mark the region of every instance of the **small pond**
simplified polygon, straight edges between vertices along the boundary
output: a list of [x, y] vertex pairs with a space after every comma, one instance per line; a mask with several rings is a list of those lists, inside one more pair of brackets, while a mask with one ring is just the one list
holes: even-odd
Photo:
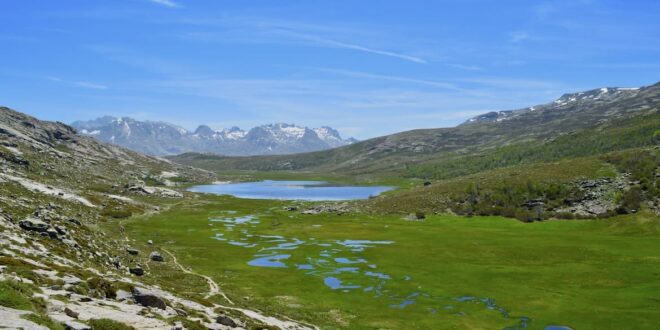
[[334, 201], [364, 199], [377, 195], [394, 188], [387, 186], [359, 186], [339, 185], [321, 181], [282, 181], [264, 180], [266, 181], [235, 183], [222, 183], [207, 185], [200, 185], [189, 188], [189, 191], [202, 193], [208, 193], [220, 195], [231, 195], [238, 198], [259, 199], [297, 200], [316, 201]]

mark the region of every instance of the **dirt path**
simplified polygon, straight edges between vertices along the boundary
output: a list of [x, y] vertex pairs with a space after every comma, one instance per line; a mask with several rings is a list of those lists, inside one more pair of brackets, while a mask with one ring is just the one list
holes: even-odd
[[[276, 326], [281, 329], [301, 330], [304, 329], [313, 329], [318, 330], [319, 328], [313, 325], [287, 318], [288, 321], [284, 321], [279, 319], [261, 314], [259, 311], [235, 307], [219, 305], [214, 306], [238, 311], [251, 318], [255, 319], [270, 325]], [[162, 248], [162, 250], [168, 254], [172, 259], [173, 263], [185, 273], [201, 277], [205, 279], [209, 286], [209, 291], [205, 298], [206, 298], [219, 294], [232, 305], [234, 304], [224, 293], [220, 291], [219, 287], [215, 281], [208, 276], [196, 273], [191, 270], [186, 268], [178, 262], [175, 255], [166, 249]]]
[[235, 304], [222, 292], [221, 292], [218, 285], [211, 277], [193, 272], [192, 270], [186, 268], [179, 263], [175, 255], [166, 249], [162, 248], [162, 250], [168, 254], [172, 259], [174, 264], [178, 267], [185, 273], [197, 276], [204, 278], [207, 282], [209, 286], [209, 292], [205, 295], [205, 299], [215, 295], [220, 295], [227, 301], [231, 304]]

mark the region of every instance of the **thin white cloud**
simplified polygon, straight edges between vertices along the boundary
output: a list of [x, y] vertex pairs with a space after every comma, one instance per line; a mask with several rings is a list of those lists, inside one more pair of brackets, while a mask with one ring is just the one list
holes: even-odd
[[483, 70], [483, 68], [478, 66], [472, 65], [467, 65], [456, 63], [448, 63], [447, 66], [463, 70], [470, 71], [479, 71]]
[[513, 43], [517, 43], [530, 39], [530, 34], [526, 31], [514, 31], [509, 33], [509, 41]]
[[[247, 17], [226, 17], [221, 19], [211, 20], [205, 20], [177, 19], [174, 23], [214, 28], [223, 28], [223, 31], [209, 31], [202, 33], [190, 33], [180, 36], [187, 39], [211, 42], [241, 41], [259, 43], [299, 43], [306, 45], [318, 47], [347, 49], [384, 56], [421, 64], [426, 64], [427, 60], [421, 57], [399, 52], [377, 48], [366, 45], [362, 42], [355, 42], [339, 41], [348, 39], [358, 34], [364, 39], [365, 35], [371, 35], [374, 39], [377, 35], [372, 32], [327, 26], [285, 21], [276, 21]], [[225, 33], [231, 30], [231, 34]]]
[[76, 86], [84, 88], [93, 89], [104, 90], [108, 88], [107, 86], [99, 84], [83, 81], [79, 81], [75, 83]]
[[99, 90], [103, 90], [108, 89], [108, 86], [96, 83], [94, 83], [86, 81], [78, 81], [74, 82], [63, 79], [58, 77], [50, 76], [48, 77], [44, 77], [48, 80], [59, 83], [82, 88]]
[[385, 75], [375, 74], [357, 71], [337, 69], [321, 68], [317, 68], [317, 70], [328, 73], [340, 75], [349, 77], [362, 78], [382, 80], [404, 82], [424, 85], [446, 89], [458, 91], [463, 91], [453, 83], [442, 82], [430, 80], [419, 79], [404, 77]]
[[177, 8], [181, 6], [177, 3], [171, 0], [148, 0], [149, 2], [160, 5], [165, 6], [171, 8]]
[[387, 56], [400, 59], [417, 63], [426, 64], [427, 61], [419, 57], [387, 51], [375, 49], [370, 48], [354, 44], [340, 42], [332, 40], [324, 39], [320, 39], [321, 41], [330, 45], [335, 46], [339, 48], [351, 49], [374, 54], [380, 55]]
[[316, 45], [325, 47], [349, 49], [368, 53], [391, 57], [416, 63], [425, 64], [427, 63], [427, 61], [419, 57], [401, 53], [378, 49], [352, 43], [343, 42], [310, 34], [302, 33], [285, 29], [277, 28], [272, 31], [281, 35], [295, 38], [312, 43]]

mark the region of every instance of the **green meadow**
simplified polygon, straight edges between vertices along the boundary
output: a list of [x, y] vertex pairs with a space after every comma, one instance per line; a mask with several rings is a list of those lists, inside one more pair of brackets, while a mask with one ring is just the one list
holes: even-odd
[[[239, 199], [223, 196], [204, 195], [177, 205], [162, 213], [123, 220], [124, 230], [145, 255], [151, 250], [164, 248], [175, 254], [182, 265], [200, 274], [211, 276], [236, 305], [241, 305], [315, 324], [325, 329], [467, 329], [542, 329], [549, 325], [560, 325], [580, 329], [654, 328], [660, 321], [660, 220], [655, 216], [643, 214], [600, 220], [557, 220], [529, 223], [501, 217], [464, 217], [449, 215], [428, 216], [425, 221], [408, 221], [394, 215], [352, 214], [329, 214], [309, 215], [283, 210], [293, 202]], [[165, 265], [149, 262], [151, 272], [161, 284], [201, 299], [206, 288], [204, 281], [190, 275], [182, 275], [168, 258]], [[221, 296], [208, 298], [227, 305]], [[147, 240], [153, 240], [154, 246], [146, 245]]]

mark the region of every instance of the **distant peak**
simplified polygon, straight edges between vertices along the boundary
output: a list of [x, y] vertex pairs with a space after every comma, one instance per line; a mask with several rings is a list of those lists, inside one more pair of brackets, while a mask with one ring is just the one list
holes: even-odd
[[208, 126], [206, 125], [200, 125], [194, 132], [195, 136], [196, 135], [207, 137], [213, 136], [214, 133], [215, 135], [215, 131]]

